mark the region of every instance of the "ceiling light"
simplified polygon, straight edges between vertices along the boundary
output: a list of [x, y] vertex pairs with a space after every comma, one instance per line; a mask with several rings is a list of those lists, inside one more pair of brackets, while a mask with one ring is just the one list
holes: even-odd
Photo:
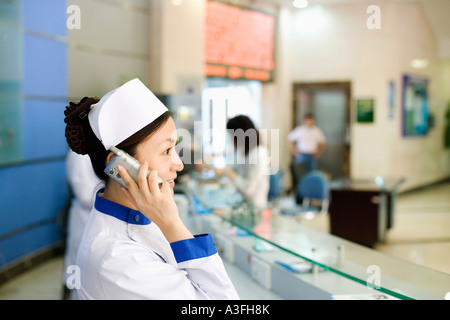
[[308, 6], [308, 1], [306, 0], [294, 0], [293, 2], [293, 6], [300, 9], [305, 8]]
[[326, 25], [327, 21], [325, 14], [320, 6], [315, 6], [315, 7], [302, 11], [300, 11], [294, 22], [294, 25], [297, 31], [303, 33], [312, 35], [318, 32]]
[[429, 61], [426, 59], [413, 59], [411, 62], [411, 66], [416, 69], [422, 69], [426, 68], [429, 64]]

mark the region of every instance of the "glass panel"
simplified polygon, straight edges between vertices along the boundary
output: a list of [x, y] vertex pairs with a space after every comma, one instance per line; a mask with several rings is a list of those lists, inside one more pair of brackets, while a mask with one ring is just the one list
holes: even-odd
[[22, 151], [21, 140], [21, 111], [22, 107], [21, 102], [21, 83], [22, 79], [21, 60], [22, 43], [21, 28], [21, 1], [1, 1], [0, 4], [0, 109], [0, 165], [20, 160]]
[[381, 278], [369, 287], [401, 299], [443, 299], [450, 290], [450, 275], [395, 258], [324, 232], [313, 230], [299, 223], [295, 218], [281, 215], [275, 207], [270, 210], [258, 211], [247, 203], [231, 188], [220, 181], [209, 183], [199, 179], [195, 179], [188, 182], [186, 187], [188, 194], [196, 198], [200, 203], [214, 212], [213, 217], [217, 217], [243, 229], [252, 235], [265, 241], [293, 255], [311, 262], [327, 270], [364, 285], [368, 285], [373, 270], [378, 270]]

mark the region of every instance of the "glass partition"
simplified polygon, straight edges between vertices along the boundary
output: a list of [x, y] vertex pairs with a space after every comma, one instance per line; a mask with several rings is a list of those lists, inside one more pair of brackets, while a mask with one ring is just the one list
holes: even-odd
[[394, 178], [388, 179], [378, 176], [374, 178], [360, 179], [353, 179], [345, 178], [334, 180], [330, 182], [330, 188], [338, 190], [343, 190], [350, 189], [348, 190], [371, 191], [384, 191], [388, 192], [395, 191], [399, 186], [405, 182], [405, 178]]
[[22, 1], [0, 1], [0, 165], [20, 160], [22, 156], [21, 133], [21, 91], [22, 71], [21, 64], [22, 40], [21, 27], [21, 5]]
[[[223, 181], [207, 181], [200, 179], [191, 179], [186, 185], [186, 193], [197, 201], [214, 215], [227, 222], [242, 229], [251, 235], [295, 256], [344, 277], [400, 299], [443, 299], [450, 290], [450, 275], [443, 273], [383, 254], [371, 249], [320, 231], [314, 230], [303, 225], [296, 219], [291, 216], [281, 215], [277, 206], [263, 210], [258, 210], [245, 201], [241, 195]], [[379, 272], [380, 278], [376, 283], [371, 283], [371, 275], [375, 272]]]

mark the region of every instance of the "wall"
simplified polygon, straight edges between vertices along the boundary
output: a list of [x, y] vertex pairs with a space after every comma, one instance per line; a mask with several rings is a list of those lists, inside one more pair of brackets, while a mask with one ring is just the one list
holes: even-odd
[[202, 51], [203, 53], [203, 34], [202, 30], [203, 26], [205, 5], [204, 0], [186, 0], [182, 1], [181, 5], [173, 5], [172, 1], [156, 0], [150, 2], [151, 29], [150, 32], [150, 64], [149, 72], [151, 79], [150, 89], [160, 94], [168, 94], [185, 93], [184, 89], [187, 84], [197, 89], [195, 94], [200, 94], [202, 85], [204, 78], [202, 74], [203, 68]]
[[[64, 163], [66, 148], [64, 133], [63, 113], [67, 95], [67, 82], [66, 5], [65, 1], [44, 0], [40, 1], [27, 0], [19, 1], [2, 2], [6, 13], [13, 5], [17, 10], [17, 36], [11, 39], [18, 42], [15, 54], [6, 60], [1, 60], [1, 69], [13, 65], [19, 70], [16, 75], [9, 74], [2, 81], [13, 83], [18, 90], [18, 102], [10, 112], [15, 112], [17, 125], [14, 130], [16, 151], [14, 159], [3, 160], [0, 169], [0, 247], [0, 271], [6, 266], [46, 249], [58, 246], [61, 242], [64, 230], [61, 217], [68, 193], [65, 177]], [[3, 102], [0, 109], [6, 110], [10, 102]], [[8, 47], [8, 36], [3, 36], [6, 43], [1, 49]]]
[[[275, 55], [277, 66], [274, 82], [263, 85], [261, 106], [262, 110], [261, 128], [278, 128], [280, 137], [278, 160], [282, 169], [287, 170], [291, 158], [285, 137], [292, 128], [292, 86], [293, 82], [322, 81], [352, 81], [352, 101], [359, 97], [373, 97], [376, 103], [375, 122], [369, 125], [355, 123], [353, 106], [351, 132], [351, 176], [355, 178], [371, 177], [377, 175], [409, 178], [402, 188], [412, 188], [444, 179], [450, 175], [449, 152], [442, 149], [442, 116], [445, 109], [444, 102], [449, 99], [442, 81], [448, 78], [442, 65], [446, 63], [439, 59], [437, 42], [423, 9], [419, 3], [385, 2], [380, 4], [382, 21], [380, 30], [369, 30], [366, 25], [368, 3], [355, 3], [321, 6], [326, 21], [323, 26], [313, 32], [298, 31], [298, 24], [305, 20], [305, 14], [315, 7], [304, 10], [296, 10], [291, 7], [283, 7], [278, 10], [277, 47]], [[166, 95], [183, 92], [183, 83], [190, 83], [197, 87], [202, 87], [202, 28], [204, 16], [204, 0], [186, 0], [179, 6], [174, 6], [171, 1], [151, 1], [150, 66], [151, 88]], [[436, 119], [436, 127], [424, 138], [403, 138], [401, 132], [401, 97], [402, 77], [404, 73], [424, 75], [430, 78], [430, 107]], [[387, 90], [389, 81], [395, 81], [395, 103], [393, 120], [388, 117]], [[426, 58], [431, 62], [426, 69], [416, 70], [411, 67], [410, 61], [416, 58]], [[266, 5], [258, 5], [251, 1], [239, 1], [240, 5], [277, 13], [277, 8]]]
[[72, 100], [79, 100], [85, 96], [96, 96], [101, 97], [108, 92], [129, 80], [138, 77], [147, 85], [149, 81], [148, 65], [149, 61], [149, 5], [147, 0], [122, 0], [118, 1], [108, 0], [69, 0], [67, 5], [76, 5], [80, 8], [81, 18], [80, 28], [69, 30], [68, 39], [68, 45], [69, 95]]
[[[352, 81], [352, 100], [359, 97], [373, 97], [375, 101], [375, 122], [371, 124], [359, 124], [354, 121], [354, 106], [352, 106], [351, 145], [351, 176], [355, 178], [364, 178], [379, 175], [393, 177], [406, 177], [407, 181], [402, 188], [410, 188], [438, 181], [450, 177], [450, 153], [443, 149], [442, 136], [443, 124], [442, 119], [448, 94], [441, 80], [449, 78], [438, 55], [437, 43], [421, 5], [417, 3], [381, 3], [381, 30], [371, 30], [366, 27], [366, 21], [369, 16], [366, 12], [368, 4], [345, 4], [314, 7], [303, 10], [293, 10], [281, 9], [280, 16], [279, 41], [280, 41], [278, 62], [279, 76], [276, 84], [266, 88], [267, 103], [280, 108], [278, 119], [274, 120], [273, 125], [290, 130], [292, 126], [290, 122], [292, 115], [291, 84], [295, 82]], [[436, 118], [436, 127], [425, 137], [403, 138], [401, 131], [401, 78], [404, 73], [425, 75], [430, 78], [430, 107]], [[306, 14], [318, 9], [320, 13], [315, 19], [323, 16], [326, 22], [317, 30], [308, 32], [297, 28], [299, 24], [307, 19]], [[388, 118], [387, 94], [388, 84], [391, 80], [395, 81], [395, 106], [393, 119]], [[428, 59], [430, 63], [426, 69], [412, 69], [410, 61], [417, 58]]]

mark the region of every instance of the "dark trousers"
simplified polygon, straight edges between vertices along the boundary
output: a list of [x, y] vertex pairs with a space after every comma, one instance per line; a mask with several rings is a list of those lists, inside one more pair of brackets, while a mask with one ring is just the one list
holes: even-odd
[[291, 175], [292, 179], [292, 190], [296, 197], [296, 202], [301, 204], [302, 200], [299, 196], [297, 190], [298, 184], [303, 176], [304, 175], [309, 171], [306, 167], [305, 163], [297, 163], [293, 161], [290, 166]]
[[317, 169], [317, 161], [313, 154], [301, 154], [297, 156], [296, 156], [294, 160], [295, 163], [303, 163], [308, 171], [312, 171]]

